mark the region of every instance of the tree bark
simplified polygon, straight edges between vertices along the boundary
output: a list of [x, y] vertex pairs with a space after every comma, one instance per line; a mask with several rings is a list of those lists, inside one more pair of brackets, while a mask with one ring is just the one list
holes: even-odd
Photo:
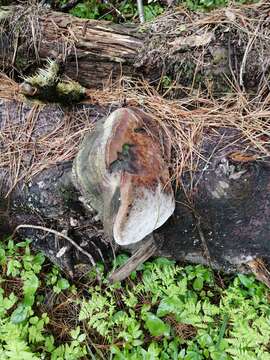
[[[269, 158], [259, 162], [251, 158], [240, 162], [230, 155], [245, 149], [245, 145], [235, 144], [234, 140], [239, 137], [239, 131], [228, 128], [222, 128], [218, 131], [205, 133], [201, 148], [201, 154], [208, 159], [207, 165], [202, 161], [191, 177], [187, 174], [183, 176], [183, 186], [177, 192], [175, 213], [167, 223], [153, 233], [156, 250], [154, 255], [161, 255], [177, 260], [210, 265], [214, 268], [228, 272], [237, 271], [245, 271], [250, 263], [255, 269], [254, 260], [263, 258], [267, 264], [270, 260], [269, 226], [270, 206], [270, 173]], [[90, 264], [89, 257], [72, 245], [65, 237], [71, 238], [96, 261], [109, 259], [116, 250], [104, 236], [101, 223], [83, 205], [80, 199], [80, 194], [74, 187], [71, 180], [71, 168], [73, 153], [69, 159], [50, 163], [29, 181], [21, 180], [7, 198], [6, 194], [10, 185], [10, 175], [6, 165], [0, 168], [1, 199], [0, 206], [0, 229], [2, 233], [12, 232], [19, 225], [25, 224], [44, 227], [43, 231], [31, 227], [18, 229], [18, 233], [22, 236], [32, 238], [35, 247], [43, 250], [53, 261], [57, 263], [70, 274], [74, 273], [74, 266], [82, 263]], [[81, 124], [81, 113], [82, 105], [77, 105], [64, 111], [53, 105], [42, 105], [39, 110], [34, 126], [29, 131], [24, 132], [28, 146], [20, 159], [22, 169], [29, 168], [33, 159], [28, 152], [38, 155], [39, 147], [48, 134], [54, 142], [53, 134], [67, 116], [70, 128], [76, 123]], [[29, 123], [29, 115], [33, 116], [33, 106], [2, 100], [0, 107], [0, 126], [2, 134], [16, 130], [16, 125], [22, 126]], [[83, 112], [87, 112], [88, 125], [95, 121], [99, 121], [104, 114], [108, 114], [109, 109], [85, 104]], [[64, 236], [53, 234], [45, 228], [61, 232]], [[192, 194], [186, 191], [193, 182]], [[136, 251], [140, 246], [139, 242], [137, 247], [128, 250]], [[25, 144], [20, 136], [20, 145]], [[65, 137], [65, 130], [59, 132]], [[136, 264], [140, 262], [135, 254]], [[153, 247], [149, 253], [153, 254]]]
[[[27, 9], [10, 7], [5, 7], [6, 13], [5, 28], [9, 30], [4, 32], [5, 37], [3, 38], [2, 49], [8, 47], [10, 51], [0, 53], [0, 60], [5, 63], [7, 67], [12, 63], [17, 67], [21, 68], [25, 63], [25, 58], [30, 51], [30, 58], [26, 61], [40, 61], [41, 59], [62, 57], [66, 62], [65, 71], [68, 76], [89, 88], [94, 87], [101, 87], [105, 85], [109, 79], [114, 80], [122, 73], [128, 76], [132, 76], [135, 70], [133, 66], [133, 62], [137, 52], [143, 45], [143, 36], [137, 32], [137, 27], [132, 25], [122, 26], [106, 21], [100, 21], [80, 19], [70, 15], [58, 12], [48, 11], [38, 8]], [[15, 56], [14, 53], [14, 44], [7, 38], [11, 35], [15, 36], [11, 25], [16, 19], [16, 13], [18, 10], [22, 15], [20, 20], [25, 26], [25, 32], [16, 35], [23, 38], [18, 42]], [[25, 47], [30, 44], [30, 49]]]
[[143, 77], [158, 84], [160, 88], [167, 90], [173, 85], [171, 96], [183, 94], [186, 87], [207, 89], [210, 94], [223, 93], [234, 87], [252, 92], [261, 89], [268, 92], [267, 79], [269, 75], [270, 36], [269, 15], [269, 1], [261, 1], [260, 4], [219, 10], [206, 14], [195, 14], [181, 8], [158, 18], [153, 22], [142, 27], [126, 24], [122, 25], [104, 21], [81, 19], [65, 14], [34, 7], [1, 7], [2, 39], [0, 49], [0, 59], [8, 72], [17, 68], [18, 74], [29, 73], [29, 64], [32, 66], [44, 58], [61, 58], [65, 60], [65, 68], [66, 74], [88, 88], [104, 86], [108, 81], [115, 81], [122, 76]]

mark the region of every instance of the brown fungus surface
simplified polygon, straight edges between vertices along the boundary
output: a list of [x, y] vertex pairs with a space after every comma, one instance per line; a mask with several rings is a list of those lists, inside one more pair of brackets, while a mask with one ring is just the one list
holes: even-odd
[[141, 240], [155, 229], [163, 224], [174, 211], [174, 197], [170, 181], [170, 177], [167, 164], [169, 159], [163, 151], [159, 137], [154, 136], [159, 134], [155, 124], [150, 117], [138, 109], [132, 108], [120, 108], [114, 112], [102, 122], [102, 126], [85, 139], [74, 163], [73, 171], [76, 185], [84, 195], [85, 201], [99, 212], [107, 233], [113, 236], [117, 244], [127, 245]]

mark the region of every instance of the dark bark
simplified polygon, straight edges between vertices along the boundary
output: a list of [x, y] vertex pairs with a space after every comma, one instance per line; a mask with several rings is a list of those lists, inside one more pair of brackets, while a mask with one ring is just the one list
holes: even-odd
[[[183, 261], [206, 264], [225, 271], [246, 271], [246, 265], [255, 258], [263, 258], [266, 262], [270, 262], [270, 244], [269, 240], [270, 230], [269, 220], [270, 214], [270, 169], [269, 160], [238, 162], [231, 158], [231, 153], [246, 148], [240, 143], [232, 145], [239, 134], [237, 130], [226, 128], [214, 133], [209, 132], [205, 134], [201, 147], [201, 151], [205, 158], [210, 159], [207, 167], [203, 161], [192, 175], [183, 174], [183, 186], [177, 192], [177, 206], [174, 214], [165, 225], [154, 232], [153, 237], [157, 249], [155, 254]], [[10, 186], [7, 167], [0, 168], [1, 197], [0, 222], [0, 231], [4, 233], [11, 232], [20, 224], [38, 225], [64, 232], [97, 260], [106, 260], [112, 256], [112, 248], [110, 242], [104, 236], [101, 223], [90, 212], [85, 209], [80, 200], [80, 195], [75, 189], [71, 181], [71, 161], [51, 164], [28, 182], [21, 181], [7, 199], [4, 195]], [[74, 272], [74, 265], [81, 263], [90, 264], [89, 259], [67, 241], [45, 231], [28, 228], [17, 230], [20, 235], [32, 238], [34, 247], [43, 249], [50, 258], [61, 265], [65, 270]], [[45, 105], [40, 111], [32, 133], [32, 141], [51, 133], [67, 113], [60, 111], [57, 106]], [[25, 122], [32, 107], [27, 105], [21, 107], [15, 102], [2, 101], [0, 108], [0, 127], [2, 131], [6, 125], [5, 116], [8, 110], [10, 123]], [[98, 120], [110, 110], [104, 108], [98, 108], [92, 105], [84, 105], [88, 112], [88, 122]], [[77, 121], [82, 105], [73, 106], [70, 122]], [[31, 160], [29, 156], [22, 160], [24, 167], [30, 166]], [[193, 182], [192, 191], [183, 191], [191, 188]], [[58, 255], [65, 251], [64, 256]]]
[[[206, 138], [205, 143], [202, 147], [202, 151], [208, 159], [215, 147], [214, 155], [206, 167], [201, 167], [192, 175], [193, 191], [188, 201], [183, 192], [178, 192], [175, 214], [157, 234], [158, 241], [163, 242], [160, 249], [161, 254], [166, 254], [181, 260], [208, 264], [215, 268], [231, 271], [235, 271], [248, 262], [253, 258], [265, 258], [269, 263], [270, 259], [269, 226], [270, 197], [269, 193], [270, 179], [270, 163], [268, 158], [263, 161], [253, 161], [242, 163], [233, 161], [229, 155], [235, 151], [235, 146], [230, 145], [233, 140], [233, 135], [238, 136], [230, 129], [221, 129], [218, 136]], [[184, 180], [184, 184], [189, 184], [191, 180], [189, 176]]]
[[200, 14], [190, 13], [185, 9], [174, 11], [141, 28], [134, 25], [123, 25], [102, 21], [79, 19], [66, 14], [45, 10], [41, 8], [15, 8], [9, 7], [10, 13], [1, 11], [2, 25], [2, 39], [0, 47], [0, 59], [7, 72], [16, 69], [20, 73], [27, 73], [42, 58], [64, 58], [66, 67], [66, 74], [88, 88], [101, 87], [109, 81], [119, 79], [121, 75], [135, 77], [144, 77], [152, 82], [160, 83], [160, 88], [174, 84], [172, 97], [184, 93], [180, 86], [206, 89], [211, 93], [223, 93], [230, 90], [232, 85], [251, 92], [261, 89], [268, 92], [269, 60], [270, 51], [269, 2], [264, 0], [258, 5], [218, 10], [209, 14]]

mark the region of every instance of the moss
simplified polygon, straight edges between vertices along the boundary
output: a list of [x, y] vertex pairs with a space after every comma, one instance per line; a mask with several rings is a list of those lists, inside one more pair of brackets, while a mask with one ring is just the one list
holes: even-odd
[[61, 81], [61, 67], [58, 62], [49, 59], [47, 62], [47, 66], [43, 69], [39, 69], [35, 75], [24, 78], [25, 82], [21, 86], [21, 92], [28, 98], [35, 100], [47, 101], [52, 102], [57, 102], [61, 103], [66, 104], [77, 102], [84, 98], [85, 94], [85, 88], [78, 83], [74, 81]]
[[71, 81], [67, 82], [62, 82], [58, 83], [56, 89], [57, 95], [60, 99], [64, 100], [68, 100], [72, 102], [76, 102], [81, 100], [85, 95], [85, 88], [83, 87], [78, 83], [74, 81]]

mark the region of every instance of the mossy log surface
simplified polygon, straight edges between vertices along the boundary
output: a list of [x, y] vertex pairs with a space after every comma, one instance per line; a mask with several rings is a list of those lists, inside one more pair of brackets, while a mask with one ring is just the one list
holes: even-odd
[[0, 60], [6, 71], [29, 74], [36, 63], [45, 58], [55, 58], [60, 57], [65, 60], [65, 73], [88, 88], [104, 86], [108, 81], [117, 79], [122, 76], [143, 77], [152, 82], [159, 83], [161, 77], [160, 87], [174, 85], [172, 97], [180, 94], [179, 86], [207, 89], [211, 93], [224, 93], [234, 86], [251, 92], [266, 87], [269, 74], [270, 41], [269, 10], [269, 1], [261, 1], [259, 4], [219, 10], [206, 14], [189, 13], [186, 9], [178, 8], [158, 18], [153, 22], [140, 27], [126, 24], [115, 24], [105, 21], [81, 19], [69, 15], [35, 7], [1, 7], [2, 38], [0, 42]]
[[[245, 271], [245, 263], [257, 257], [270, 261], [270, 227], [269, 223], [270, 211], [270, 171], [269, 158], [262, 161], [252, 160], [238, 163], [229, 156], [236, 151], [241, 153], [241, 143], [235, 145], [233, 140], [239, 135], [236, 130], [226, 128], [214, 133], [207, 133], [201, 146], [201, 152], [209, 161], [206, 166], [204, 161], [190, 179], [189, 173], [183, 175], [183, 185], [190, 189], [190, 183], [193, 183], [191, 197], [187, 197], [183, 188], [179, 189], [176, 196], [176, 210], [167, 223], [155, 231], [153, 235], [157, 248], [156, 255], [162, 255], [178, 260], [198, 263], [209, 264], [215, 268], [227, 271]], [[71, 180], [71, 161], [52, 164], [35, 176], [29, 182], [21, 181], [7, 199], [4, 195], [9, 185], [8, 171], [4, 166], [0, 170], [1, 198], [0, 207], [0, 232], [6, 234], [21, 224], [30, 224], [52, 228], [60, 232], [63, 231], [91, 254], [95, 260], [106, 259], [111, 256], [111, 244], [104, 236], [101, 223], [85, 209], [80, 199], [81, 194], [73, 187]], [[89, 259], [83, 255], [62, 238], [33, 229], [21, 229], [18, 234], [34, 239], [33, 245], [44, 250], [53, 261], [59, 263], [64, 269], [69, 270], [77, 263], [89, 263]], [[32, 137], [45, 136], [58, 126], [67, 113], [60, 110], [58, 106], [46, 105], [41, 108], [32, 131]], [[0, 130], [7, 126], [4, 120], [7, 110], [10, 123], [24, 122], [32, 110], [31, 106], [3, 100], [0, 105]], [[84, 105], [84, 110], [88, 110], [88, 122], [99, 121], [103, 115], [108, 115], [109, 108], [98, 108], [93, 105]], [[81, 104], [72, 109], [75, 121], [80, 121], [78, 116]], [[31, 158], [25, 152], [24, 166], [31, 165]], [[62, 247], [66, 247], [65, 256], [56, 257]]]

